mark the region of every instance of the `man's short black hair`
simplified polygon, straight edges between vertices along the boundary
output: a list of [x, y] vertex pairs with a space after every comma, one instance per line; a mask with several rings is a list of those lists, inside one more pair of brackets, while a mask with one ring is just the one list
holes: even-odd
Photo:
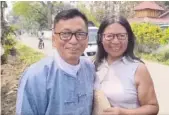
[[86, 25], [87, 28], [88, 26], [88, 20], [84, 14], [82, 13], [77, 9], [71, 9], [67, 10], [64, 10], [59, 13], [55, 16], [54, 23], [54, 29], [56, 24], [57, 23], [61, 20], [66, 20], [71, 19], [75, 17], [81, 17], [84, 21]]

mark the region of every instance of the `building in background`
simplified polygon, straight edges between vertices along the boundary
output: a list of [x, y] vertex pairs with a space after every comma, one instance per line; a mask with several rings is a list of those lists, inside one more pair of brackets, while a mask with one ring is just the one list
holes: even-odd
[[136, 22], [136, 23], [147, 22], [152, 23], [158, 25], [162, 28], [166, 28], [169, 27], [169, 10], [166, 10], [154, 2], [153, 1], [149, 2], [150, 1], [145, 1], [143, 2], [142, 2], [137, 6], [134, 8], [135, 14], [134, 18], [129, 19], [127, 20], [131, 23]]

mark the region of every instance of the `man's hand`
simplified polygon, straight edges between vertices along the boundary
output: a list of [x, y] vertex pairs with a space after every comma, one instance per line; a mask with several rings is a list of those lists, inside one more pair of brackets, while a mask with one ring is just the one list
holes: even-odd
[[103, 111], [104, 112], [100, 115], [122, 115], [122, 109], [117, 107], [113, 107], [109, 108]]

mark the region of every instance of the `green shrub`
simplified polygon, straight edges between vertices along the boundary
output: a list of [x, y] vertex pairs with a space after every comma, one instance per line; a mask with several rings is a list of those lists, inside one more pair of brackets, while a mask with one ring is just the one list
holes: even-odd
[[165, 44], [169, 43], [169, 27], [167, 28], [163, 31], [163, 36], [160, 42], [164, 44]]
[[14, 35], [12, 34], [8, 34], [5, 40], [5, 45], [3, 46], [5, 51], [5, 53], [4, 53], [6, 56], [10, 54], [10, 50], [14, 48], [17, 42]]
[[138, 51], [136, 55], [141, 58], [144, 58], [145, 59], [154, 61], [163, 63], [164, 64], [169, 65], [169, 49], [167, 49], [159, 53], [153, 53], [149, 54], [143, 53], [138, 53]]
[[163, 62], [167, 61], [169, 58], [169, 49], [167, 50], [166, 50], [157, 54], [156, 55], [158, 61]]
[[165, 43], [164, 40], [164, 35], [162, 29], [158, 26], [153, 24], [147, 23], [134, 23], [132, 24], [131, 25], [132, 29], [136, 37], [136, 44], [137, 50], [142, 52], [149, 53], [157, 49], [160, 45]]

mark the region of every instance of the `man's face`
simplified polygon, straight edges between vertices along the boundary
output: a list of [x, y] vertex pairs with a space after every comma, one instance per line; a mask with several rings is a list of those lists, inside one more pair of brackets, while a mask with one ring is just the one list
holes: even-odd
[[[69, 39], [71, 40], [64, 40], [64, 36], [66, 39], [67, 35], [56, 34], [59, 33], [63, 33], [61, 34], [69, 33], [87, 33], [87, 28], [85, 23], [81, 17], [75, 17], [70, 19], [65, 20], [61, 20], [57, 23], [56, 23], [52, 38], [53, 44], [54, 47], [57, 48], [58, 52], [63, 59], [68, 63], [73, 64], [72, 62], [77, 61], [78, 61], [80, 56], [81, 56], [88, 44], [88, 39], [87, 34], [85, 38], [86, 39], [77, 40], [75, 36], [75, 34]], [[80, 36], [82, 35], [80, 34], [79, 34]]]

